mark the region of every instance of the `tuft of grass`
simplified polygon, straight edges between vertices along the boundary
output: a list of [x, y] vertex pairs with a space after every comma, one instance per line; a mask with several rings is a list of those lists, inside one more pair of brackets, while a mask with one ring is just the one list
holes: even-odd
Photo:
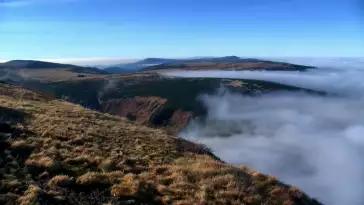
[[23, 140], [16, 140], [18, 141], [14, 141], [11, 143], [11, 147], [14, 148], [27, 148], [30, 146]]
[[114, 185], [111, 189], [111, 193], [113, 196], [120, 197], [126, 196], [127, 197], [134, 196], [137, 194], [139, 186], [139, 180], [136, 179], [135, 175], [131, 174], [128, 174], [124, 176], [119, 184]]
[[20, 197], [18, 201], [19, 201], [20, 205], [34, 205], [39, 204], [40, 198], [41, 196], [45, 194], [40, 187], [34, 185], [30, 185], [26, 191], [25, 190], [24, 196]]
[[28, 159], [25, 161], [26, 169], [27, 169], [29, 173], [33, 173], [36, 174], [44, 170], [53, 173], [57, 173], [62, 172], [63, 169], [62, 166], [61, 162], [55, 160], [49, 157], [41, 157], [38, 159]]
[[109, 178], [105, 175], [101, 173], [93, 172], [89, 172], [85, 174], [78, 177], [76, 181], [77, 184], [89, 186], [96, 187], [102, 185], [109, 185], [110, 183]]
[[146, 181], [145, 179], [139, 178], [132, 174], [128, 174], [124, 176], [119, 184], [116, 184], [111, 187], [111, 193], [114, 197], [123, 198], [135, 198], [142, 202], [152, 203], [153, 202], [161, 201], [158, 191], [153, 182]]
[[58, 175], [52, 178], [52, 179], [47, 182], [49, 183], [47, 183], [49, 187], [69, 187], [73, 185], [74, 183], [74, 178], [72, 177], [70, 177], [66, 175]]

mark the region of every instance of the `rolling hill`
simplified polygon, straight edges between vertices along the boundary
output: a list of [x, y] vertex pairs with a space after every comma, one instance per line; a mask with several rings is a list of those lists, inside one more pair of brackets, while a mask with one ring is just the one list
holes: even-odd
[[148, 71], [146, 72], [155, 71], [166, 71], [179, 70], [188, 71], [209, 70], [227, 70], [225, 71], [234, 70], [260, 70], [283, 71], [304, 71], [309, 69], [313, 69], [314, 67], [300, 65], [296, 65], [287, 63], [282, 63], [270, 61], [264, 61], [253, 59], [243, 59], [235, 61], [233, 60], [224, 63], [224, 60], [212, 62], [194, 62], [172, 63], [156, 65], [147, 67], [142, 69], [141, 71]]
[[57, 69], [61, 69], [76, 73], [98, 74], [109, 74], [105, 71], [94, 67], [85, 67], [68, 64], [64, 64], [48, 62], [41, 61], [27, 60], [13, 60], [4, 63], [0, 63], [0, 69], [17, 69], [38, 70], [44, 70], [42, 69], [48, 70]]
[[120, 64], [105, 68], [104, 70], [111, 74], [118, 74], [131, 73], [136, 72], [143, 68], [153, 65], [156, 65], [164, 63], [174, 62], [176, 60], [171, 59], [153, 58], [149, 58], [142, 60], [132, 63]]
[[250, 204], [319, 205], [319, 202], [309, 197], [297, 188], [283, 184], [274, 177], [268, 176], [244, 166], [238, 167], [227, 164], [214, 156], [208, 148], [169, 134], [162, 130], [150, 128], [135, 124], [126, 119], [104, 114], [61, 100], [57, 100], [51, 96], [0, 83], [1, 118], [0, 125], [0, 174], [1, 178], [0, 195], [0, 203], [5, 205], [16, 204], [26, 205], [33, 204], [66, 204], [70, 205], [113, 204], [154, 204], [158, 205], [171, 204], [175, 205], [190, 204]]
[[280, 70], [297, 71], [301, 71], [314, 68], [314, 67], [277, 62], [252, 58], [240, 58], [236, 56], [226, 56], [224, 57], [209, 57], [201, 58], [179, 59], [151, 58], [149, 58], [133, 63], [118, 65], [106, 69], [104, 70], [110, 73], [115, 74], [131, 73], [141, 71], [171, 70], [175, 69], [190, 70], [214, 70], [218, 69], [223, 70], [233, 70], [231, 69], [240, 70], [258, 69], [263, 70]]
[[0, 63], [0, 79], [8, 81], [18, 82], [31, 81], [42, 81], [46, 82], [65, 81], [72, 80], [87, 79], [97, 77], [102, 77], [108, 74], [106, 71], [93, 67], [85, 67], [67, 64], [62, 64], [49, 62], [28, 60], [14, 60], [4, 63]]
[[242, 70], [253, 69], [276, 70], [289, 70], [300, 71], [313, 68], [309, 66], [297, 65], [285, 63], [271, 61], [252, 58], [240, 58], [236, 56], [227, 56], [223, 57], [210, 57], [200, 58], [178, 59], [150, 58], [145, 59], [134, 63], [132, 63], [117, 65], [104, 70], [110, 73], [117, 74], [130, 73], [140, 71], [147, 71], [179, 69], [188, 70], [204, 70], [208, 69], [210, 70], [217, 69], [228, 70], [235, 69]]

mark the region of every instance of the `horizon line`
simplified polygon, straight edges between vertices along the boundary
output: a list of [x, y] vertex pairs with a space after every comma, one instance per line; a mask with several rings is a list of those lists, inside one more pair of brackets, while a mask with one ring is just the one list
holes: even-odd
[[290, 59], [303, 59], [307, 58], [312, 59], [333, 59], [352, 58], [350, 59], [357, 58], [364, 58], [364, 56], [354, 56], [350, 57], [346, 56], [319, 56], [315, 57], [303, 56], [247, 56], [227, 55], [222, 56], [210, 56], [176, 57], [151, 57], [129, 58], [121, 57], [99, 58], [101, 57], [95, 58], [50, 58], [20, 59], [22, 58], [16, 59], [9, 59], [5, 60], [0, 58], [0, 63], [3, 63], [14, 60], [31, 60], [51, 62], [58, 63], [70, 64], [81, 65], [107, 65], [127, 63], [132, 63], [142, 59], [151, 58], [156, 58], [179, 59], [203, 58], [223, 57], [228, 56], [236, 56], [242, 58], [254, 58], [270, 60], [277, 59], [275, 60]]

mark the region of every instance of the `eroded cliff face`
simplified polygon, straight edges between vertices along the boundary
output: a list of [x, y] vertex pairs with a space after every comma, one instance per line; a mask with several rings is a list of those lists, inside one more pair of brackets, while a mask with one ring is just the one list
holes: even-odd
[[176, 134], [185, 127], [188, 123], [192, 116], [191, 112], [184, 111], [177, 109], [172, 108], [168, 106], [168, 100], [164, 98], [151, 96], [152, 97], [143, 97], [135, 96], [137, 97], [123, 99], [111, 100], [102, 103], [101, 108], [103, 112], [118, 116], [125, 117], [139, 125], [145, 125], [155, 127], [163, 128], [172, 133]]

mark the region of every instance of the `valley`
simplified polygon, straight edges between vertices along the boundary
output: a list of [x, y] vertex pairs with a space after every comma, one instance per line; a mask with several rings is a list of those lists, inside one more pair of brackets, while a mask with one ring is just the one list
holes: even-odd
[[[203, 95], [215, 95], [234, 94], [251, 97], [284, 91], [322, 96], [326, 93], [265, 81], [228, 78], [185, 78], [164, 76], [165, 71], [144, 71], [126, 74], [110, 74], [82, 72], [57, 67], [55, 68], [5, 68], [0, 91], [3, 110], [3, 116], [9, 116], [1, 122], [11, 130], [23, 133], [20, 138], [2, 138], [3, 152], [1, 156], [1, 166], [5, 187], [0, 190], [0, 201], [16, 200], [23, 204], [28, 204], [33, 201], [42, 203], [46, 200], [56, 204], [94, 204], [94, 196], [98, 195], [98, 202], [117, 204], [194, 204], [198, 203], [219, 204], [308, 204], [313, 205], [321, 203], [310, 198], [298, 189], [284, 184], [275, 178], [250, 169], [245, 166], [232, 166], [222, 160], [203, 144], [192, 142], [177, 136], [193, 122], [211, 125], [211, 121], [208, 116], [208, 109], [202, 99]], [[20, 119], [14, 119], [15, 115], [10, 113], [19, 113]], [[21, 155], [21, 159], [13, 158], [15, 154]], [[224, 122], [213, 121], [224, 127]], [[215, 187], [210, 190], [202, 187]], [[11, 194], [7, 193], [6, 189], [11, 190]], [[28, 184], [24, 179], [31, 180]]]
[[197, 118], [203, 119], [206, 115], [206, 109], [198, 98], [203, 94], [214, 94], [219, 91], [237, 93], [245, 95], [257, 95], [270, 92], [285, 91], [314, 92], [310, 90], [261, 81], [250, 80], [228, 79], [191, 78], [187, 79], [181, 78], [170, 78], [155, 74], [137, 74], [125, 76], [98, 78], [73, 81], [66, 81], [46, 83], [33, 82], [26, 85], [27, 87], [44, 92], [53, 94], [57, 97], [75, 103], [80, 104], [88, 108], [115, 115], [127, 118], [139, 124], [155, 127], [164, 128], [173, 133], [176, 134], [187, 125], [190, 120]]

